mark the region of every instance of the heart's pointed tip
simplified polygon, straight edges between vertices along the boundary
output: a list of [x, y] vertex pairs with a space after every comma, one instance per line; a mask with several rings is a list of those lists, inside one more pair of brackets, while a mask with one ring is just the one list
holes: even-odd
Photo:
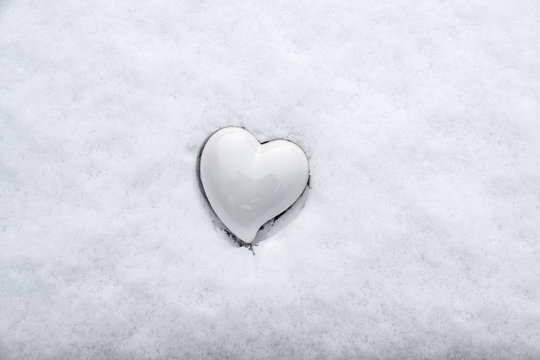
[[247, 244], [252, 244], [254, 242], [255, 238], [255, 236], [247, 236], [243, 237], [237, 236], [238, 239]]

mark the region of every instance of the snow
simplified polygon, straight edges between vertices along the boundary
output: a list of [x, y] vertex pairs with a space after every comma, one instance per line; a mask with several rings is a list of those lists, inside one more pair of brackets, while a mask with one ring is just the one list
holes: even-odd
[[[278, 359], [395, 359], [540, 359], [540, 81], [540, 6], [538, 1], [265, 1], [8, 1], [0, 2], [0, 359]], [[255, 248], [255, 257], [246, 248], [238, 248], [214, 222], [197, 184], [196, 161], [200, 145], [211, 132], [228, 125], [244, 126], [262, 141], [282, 137], [300, 144], [310, 157], [311, 187], [303, 209]]]

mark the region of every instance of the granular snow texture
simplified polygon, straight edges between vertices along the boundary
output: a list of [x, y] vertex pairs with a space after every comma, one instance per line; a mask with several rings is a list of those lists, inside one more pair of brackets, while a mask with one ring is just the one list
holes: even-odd
[[[0, 0], [0, 360], [202, 359], [540, 359], [540, 3], [536, 0], [420, 1], [56, 1]], [[244, 126], [262, 141], [283, 137], [302, 145], [311, 160], [311, 187], [303, 209], [251, 252], [234, 244], [213, 220], [197, 184], [196, 161], [201, 144], [211, 132], [228, 125]]]

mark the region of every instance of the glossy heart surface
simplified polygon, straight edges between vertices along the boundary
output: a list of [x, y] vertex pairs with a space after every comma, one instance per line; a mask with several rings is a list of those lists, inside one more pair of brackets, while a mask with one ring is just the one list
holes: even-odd
[[287, 140], [275, 140], [262, 144], [244, 128], [228, 127], [217, 131], [206, 142], [201, 153], [199, 167], [200, 180], [206, 197], [214, 212], [231, 233], [246, 243], [252, 243], [261, 226], [286, 210], [298, 199], [306, 187], [309, 176], [309, 166], [307, 156], [299, 146]]

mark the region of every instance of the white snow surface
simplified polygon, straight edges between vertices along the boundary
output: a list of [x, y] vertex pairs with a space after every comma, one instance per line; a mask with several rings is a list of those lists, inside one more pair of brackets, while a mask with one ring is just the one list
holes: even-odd
[[[420, 1], [28, 1], [2, 0], [0, 10], [0, 359], [539, 359], [540, 352], [540, 4], [537, 0]], [[197, 183], [196, 162], [200, 146], [211, 132], [228, 125], [244, 126], [262, 140], [288, 138], [303, 147], [311, 160], [311, 188], [302, 211], [251, 252], [235, 245], [213, 220]]]

